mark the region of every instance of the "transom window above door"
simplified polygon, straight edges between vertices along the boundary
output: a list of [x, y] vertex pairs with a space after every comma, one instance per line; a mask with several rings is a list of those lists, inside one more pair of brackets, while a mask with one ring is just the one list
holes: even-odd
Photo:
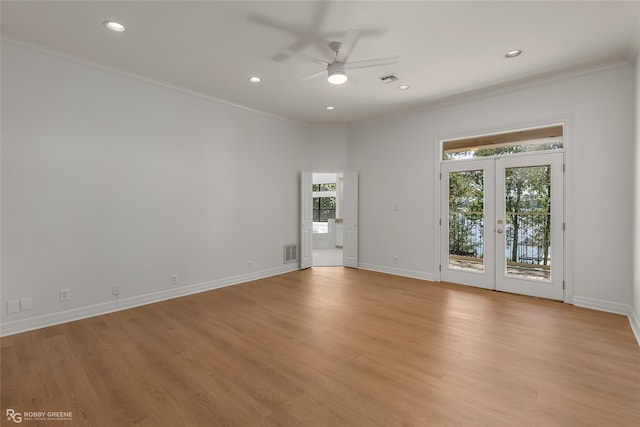
[[522, 153], [556, 150], [563, 150], [563, 125], [554, 125], [546, 127], [521, 130], [489, 135], [442, 141], [442, 160], [459, 160], [483, 157], [499, 156]]

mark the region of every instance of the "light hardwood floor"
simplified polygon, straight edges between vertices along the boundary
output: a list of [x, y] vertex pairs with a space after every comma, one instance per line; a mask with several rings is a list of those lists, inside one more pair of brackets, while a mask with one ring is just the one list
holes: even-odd
[[433, 283], [347, 268], [314, 268], [13, 336], [1, 338], [1, 425], [16, 425], [5, 417], [7, 407], [19, 411], [72, 411], [72, 421], [25, 422], [21, 425], [162, 426], [640, 426], [640, 349], [625, 317], [544, 300], [440, 283]]

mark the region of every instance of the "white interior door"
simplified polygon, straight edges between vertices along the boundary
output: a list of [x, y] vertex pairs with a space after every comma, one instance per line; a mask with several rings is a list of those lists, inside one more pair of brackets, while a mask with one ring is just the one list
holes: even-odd
[[452, 161], [442, 164], [441, 239], [441, 280], [480, 287], [559, 300], [563, 300], [563, 153], [554, 153]]
[[300, 267], [302, 269], [311, 267], [313, 263], [312, 236], [313, 224], [313, 215], [312, 204], [313, 200], [312, 189], [312, 172], [303, 171], [301, 174], [300, 187], [300, 201], [301, 205], [300, 212], [301, 221], [300, 242]]
[[357, 172], [346, 172], [344, 175], [344, 187], [343, 226], [343, 264], [347, 267], [358, 268], [358, 176]]

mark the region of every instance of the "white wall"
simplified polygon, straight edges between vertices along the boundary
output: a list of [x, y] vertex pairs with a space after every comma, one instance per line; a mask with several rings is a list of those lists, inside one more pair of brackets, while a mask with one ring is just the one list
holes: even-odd
[[[601, 304], [600, 308], [621, 311], [630, 304], [632, 273], [632, 230], [633, 123], [633, 70], [629, 65], [611, 68], [502, 92], [470, 100], [361, 123], [350, 128], [349, 155], [349, 168], [360, 172], [360, 263], [362, 267], [426, 278], [437, 277], [434, 244], [435, 209], [437, 205], [434, 188], [435, 146], [440, 138], [491, 132], [569, 117], [572, 123], [568, 169], [569, 188], [573, 191], [566, 196], [573, 218], [569, 218], [568, 235], [573, 237], [569, 262], [574, 265], [572, 281], [575, 299], [585, 305]], [[398, 264], [393, 263], [393, 256], [398, 256]]]
[[[349, 169], [359, 173], [359, 263], [361, 267], [433, 280], [434, 268], [433, 240], [434, 202], [433, 179], [433, 135], [429, 130], [429, 119], [422, 114], [407, 114], [388, 119], [371, 121], [351, 128], [349, 146]], [[395, 264], [394, 257], [398, 260]]]
[[[339, 172], [346, 170], [348, 162], [348, 128], [345, 126], [310, 126], [308, 129], [308, 139], [310, 146], [310, 157], [311, 167], [313, 171]], [[327, 112], [332, 115], [335, 112]]]
[[635, 185], [634, 190], [634, 241], [633, 262], [634, 268], [633, 272], [632, 299], [632, 309], [629, 317], [637, 339], [640, 344], [640, 60], [636, 59], [636, 63], [634, 68], [635, 74], [635, 132], [634, 181]]
[[[1, 317], [3, 334], [115, 308], [112, 286], [120, 286], [120, 307], [173, 296], [185, 290], [195, 291], [297, 268], [296, 264], [283, 265], [283, 244], [298, 242], [298, 172], [309, 168], [308, 129], [300, 124], [243, 109], [5, 41], [2, 42], [2, 228]], [[32, 297], [33, 310], [7, 315], [6, 301]], [[58, 290], [70, 288], [71, 301], [58, 302]], [[170, 275], [179, 274], [179, 287], [171, 286]]]

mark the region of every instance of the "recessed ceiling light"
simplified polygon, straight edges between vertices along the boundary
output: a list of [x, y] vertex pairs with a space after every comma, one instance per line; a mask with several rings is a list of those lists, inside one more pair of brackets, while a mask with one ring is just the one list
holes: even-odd
[[334, 106], [326, 106], [325, 109], [329, 111], [335, 110], [336, 107]]
[[400, 90], [407, 90], [411, 87], [408, 85], [402, 85], [397, 88]]
[[261, 83], [262, 81], [261, 77], [253, 76], [249, 78], [249, 81], [252, 83]]
[[522, 54], [524, 50], [518, 49], [515, 50], [512, 50], [507, 52], [505, 55], [506, 58], [513, 58], [518, 56]]
[[110, 30], [116, 32], [124, 32], [126, 27], [122, 24], [118, 22], [114, 21], [106, 21], [102, 24]]

